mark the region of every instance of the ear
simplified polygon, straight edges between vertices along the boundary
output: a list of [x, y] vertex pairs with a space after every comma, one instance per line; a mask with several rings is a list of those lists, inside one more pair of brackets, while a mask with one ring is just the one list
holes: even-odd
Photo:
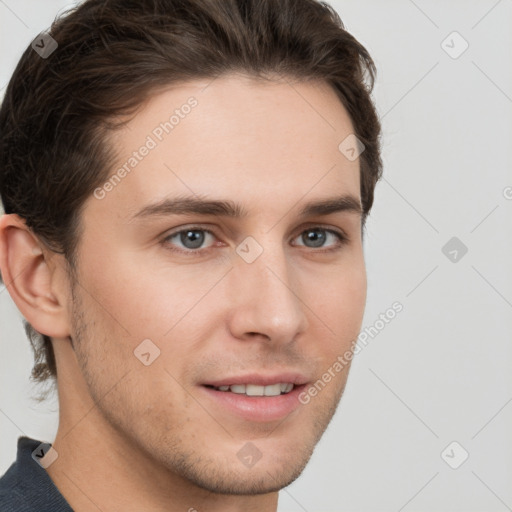
[[22, 218], [15, 214], [9, 214], [0, 217], [0, 269], [4, 283], [14, 302], [26, 320], [39, 332], [53, 338], [64, 338], [70, 335], [68, 310], [69, 298], [69, 283], [67, 271], [63, 257], [48, 250], [37, 238], [27, 226]]

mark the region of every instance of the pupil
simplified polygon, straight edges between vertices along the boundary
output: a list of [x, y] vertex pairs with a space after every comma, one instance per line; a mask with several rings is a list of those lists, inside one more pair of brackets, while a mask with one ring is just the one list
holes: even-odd
[[198, 231], [190, 230], [181, 234], [181, 242], [188, 248], [198, 248], [203, 244], [204, 240], [204, 233]]

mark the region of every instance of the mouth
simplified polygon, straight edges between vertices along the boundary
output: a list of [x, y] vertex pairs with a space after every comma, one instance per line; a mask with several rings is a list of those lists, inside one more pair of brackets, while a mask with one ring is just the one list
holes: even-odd
[[215, 386], [211, 385], [205, 385], [206, 387], [223, 392], [229, 392], [249, 396], [260, 397], [264, 396], [268, 397], [272, 397], [290, 393], [294, 389], [295, 385], [290, 382], [286, 382], [282, 383], [278, 383], [264, 386], [255, 384], [239, 384]]
[[281, 420], [292, 413], [300, 406], [299, 396], [309, 381], [301, 375], [295, 374], [284, 374], [272, 377], [266, 377], [259, 375], [249, 375], [241, 377], [227, 378], [220, 381], [205, 383], [200, 386], [204, 394], [213, 404], [212, 410], [218, 411], [240, 420], [262, 423]]

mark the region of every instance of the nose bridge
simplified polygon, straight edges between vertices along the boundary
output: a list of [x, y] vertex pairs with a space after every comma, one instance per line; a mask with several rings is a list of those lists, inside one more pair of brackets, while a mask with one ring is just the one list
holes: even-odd
[[[282, 244], [275, 241], [271, 242], [272, 235], [267, 235], [263, 245], [258, 245], [260, 249], [254, 244], [254, 240], [248, 240], [246, 245], [240, 244], [235, 262], [235, 267], [231, 277], [233, 281], [234, 291], [234, 308], [231, 315], [233, 335], [241, 338], [250, 333], [260, 334], [273, 341], [280, 342], [289, 342], [306, 329], [307, 325], [307, 320], [301, 299], [293, 263]], [[253, 261], [245, 256], [255, 250], [252, 257], [259, 253]]]

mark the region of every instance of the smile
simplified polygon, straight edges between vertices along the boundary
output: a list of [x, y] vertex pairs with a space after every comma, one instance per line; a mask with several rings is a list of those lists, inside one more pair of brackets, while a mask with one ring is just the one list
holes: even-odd
[[238, 394], [242, 394], [248, 396], [277, 396], [289, 393], [294, 387], [294, 383], [278, 383], [270, 385], [242, 384], [224, 385], [216, 387], [214, 386], [207, 386], [216, 390], [226, 392], [230, 392]]

